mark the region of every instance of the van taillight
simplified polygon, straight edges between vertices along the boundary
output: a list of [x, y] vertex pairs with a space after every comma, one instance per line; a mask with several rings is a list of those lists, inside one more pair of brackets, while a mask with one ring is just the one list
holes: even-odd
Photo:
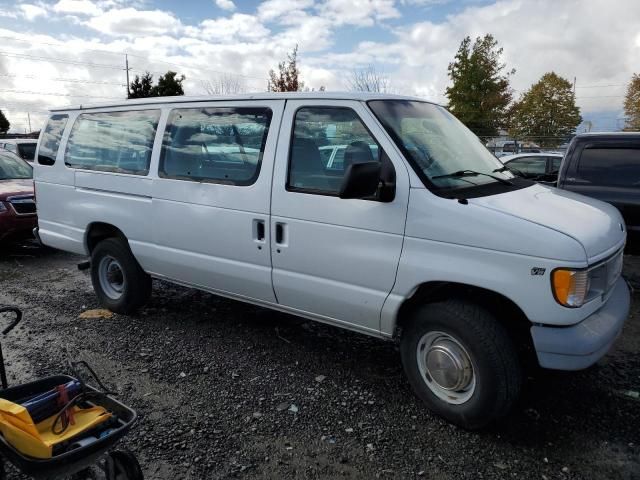
[[31, 182], [33, 183], [33, 190], [34, 202], [36, 202], [36, 186], [35, 181]]

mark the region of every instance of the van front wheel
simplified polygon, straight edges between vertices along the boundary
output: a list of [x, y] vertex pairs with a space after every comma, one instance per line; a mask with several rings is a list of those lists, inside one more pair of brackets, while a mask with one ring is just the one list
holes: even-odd
[[132, 313], [148, 301], [151, 291], [151, 278], [140, 266], [127, 245], [122, 239], [110, 238], [100, 242], [94, 249], [91, 256], [91, 275], [93, 287], [102, 305], [113, 312], [124, 314]]
[[500, 323], [487, 311], [477, 305], [459, 300], [447, 301], [424, 305], [418, 310], [403, 332], [401, 340], [401, 353], [403, 365], [409, 381], [414, 390], [433, 412], [453, 423], [467, 429], [478, 429], [507, 414], [518, 396], [522, 381], [522, 375], [519, 360], [511, 339]]

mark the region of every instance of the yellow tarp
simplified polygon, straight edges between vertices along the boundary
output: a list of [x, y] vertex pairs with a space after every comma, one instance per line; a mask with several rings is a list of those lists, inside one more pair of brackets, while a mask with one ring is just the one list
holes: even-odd
[[62, 434], [57, 435], [52, 432], [52, 425], [56, 417], [51, 417], [37, 424], [34, 423], [25, 407], [0, 398], [0, 431], [8, 442], [20, 452], [31, 457], [44, 459], [52, 457], [52, 446], [67, 440], [109, 419], [112, 415], [100, 406], [83, 409], [72, 407], [74, 419], [74, 424], [69, 424], [67, 429]]

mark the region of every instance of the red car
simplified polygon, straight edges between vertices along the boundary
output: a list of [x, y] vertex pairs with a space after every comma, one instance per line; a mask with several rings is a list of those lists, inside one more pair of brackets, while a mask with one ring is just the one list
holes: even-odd
[[33, 175], [32, 168], [28, 163], [10, 152], [0, 151], [0, 242], [29, 238], [33, 236], [33, 229], [37, 226], [36, 207], [34, 195]]

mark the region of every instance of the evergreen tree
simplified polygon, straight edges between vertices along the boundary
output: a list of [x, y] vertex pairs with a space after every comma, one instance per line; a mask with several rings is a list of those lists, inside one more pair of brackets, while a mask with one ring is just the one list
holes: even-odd
[[169, 71], [163, 76], [159, 77], [158, 83], [153, 90], [154, 96], [180, 96], [184, 95], [182, 83], [185, 79], [184, 74], [178, 77], [176, 72]]
[[2, 111], [1, 109], [0, 112], [0, 133], [5, 135], [8, 131], [10, 127], [10, 123]]
[[169, 71], [164, 75], [159, 77], [157, 85], [153, 85], [153, 77], [148, 71], [140, 78], [137, 74], [135, 78], [130, 84], [129, 93], [129, 99], [165, 96], [175, 96], [184, 95], [182, 83], [185, 79], [184, 74], [178, 77], [176, 72]]
[[479, 136], [494, 136], [498, 134], [498, 130], [506, 125], [508, 106], [513, 98], [508, 78], [515, 70], [503, 74], [506, 65], [500, 61], [503, 49], [498, 47], [498, 43], [492, 35], [488, 34], [483, 37], [478, 37], [472, 46], [470, 37], [466, 37], [461, 43], [453, 62], [448, 65], [448, 74], [452, 82], [451, 86], [446, 89], [446, 95], [449, 101], [449, 110], [468, 127]]
[[129, 94], [128, 98], [132, 99], [139, 98], [145, 98], [155, 96], [153, 93], [153, 76], [147, 71], [142, 77], [136, 76], [134, 80], [130, 83]]

